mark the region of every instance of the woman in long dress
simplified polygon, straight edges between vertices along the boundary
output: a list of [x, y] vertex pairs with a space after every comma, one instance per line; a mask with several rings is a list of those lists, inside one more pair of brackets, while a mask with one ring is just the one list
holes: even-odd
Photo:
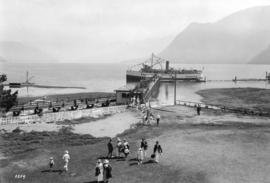
[[103, 176], [104, 183], [109, 183], [112, 177], [112, 169], [111, 165], [110, 165], [108, 160], [106, 160], [108, 159], [104, 160], [103, 168], [103, 172], [104, 178]]
[[117, 144], [116, 145], [117, 149], [116, 153], [118, 153], [116, 155], [119, 159], [121, 152], [122, 142], [120, 138], [118, 136], [117, 140]]
[[98, 182], [103, 182], [103, 165], [101, 160], [100, 159], [97, 161], [96, 168], [96, 173], [95, 174], [97, 178], [97, 182], [100, 183]]
[[163, 152], [161, 147], [158, 141], [156, 141], [156, 143], [154, 147], [155, 162], [158, 163], [159, 162], [159, 158], [162, 152]]

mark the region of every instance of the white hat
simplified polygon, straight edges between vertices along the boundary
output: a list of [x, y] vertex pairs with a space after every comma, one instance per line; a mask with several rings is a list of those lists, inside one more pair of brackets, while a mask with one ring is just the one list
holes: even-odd
[[137, 149], [140, 151], [142, 151], [142, 148]]
[[54, 159], [52, 158], [54, 157], [50, 157], [50, 160]]
[[104, 162], [104, 164], [109, 164], [109, 160], [105, 159]]
[[67, 155], [69, 153], [67, 149], [65, 152]]

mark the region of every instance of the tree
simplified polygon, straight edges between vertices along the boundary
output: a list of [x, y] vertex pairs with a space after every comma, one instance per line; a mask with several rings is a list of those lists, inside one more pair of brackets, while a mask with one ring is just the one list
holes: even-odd
[[5, 89], [4, 88], [3, 82], [7, 81], [7, 77], [4, 73], [3, 75], [0, 75], [0, 111], [3, 112], [8, 112], [13, 106], [17, 104], [17, 99], [18, 91], [16, 91], [12, 93], [10, 89], [7, 90]]

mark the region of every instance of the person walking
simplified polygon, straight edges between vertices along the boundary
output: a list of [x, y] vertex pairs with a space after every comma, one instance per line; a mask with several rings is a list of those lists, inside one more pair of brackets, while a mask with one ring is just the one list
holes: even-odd
[[116, 156], [119, 158], [121, 153], [122, 147], [122, 142], [120, 138], [118, 136], [117, 140], [116, 149], [117, 147], [117, 152]]
[[112, 140], [111, 137], [107, 145], [108, 149], [108, 153], [107, 158], [112, 158], [113, 156], [112, 157], [113, 149]]
[[98, 183], [103, 182], [103, 165], [101, 160], [99, 159], [98, 159], [95, 170], [95, 176], [97, 177], [97, 181]]
[[51, 171], [55, 163], [54, 164], [54, 160], [53, 157], [50, 157], [49, 163], [50, 171]]
[[162, 152], [163, 152], [161, 146], [157, 140], [156, 143], [157, 144], [155, 144], [153, 152], [154, 152], [155, 158], [155, 162], [158, 163], [159, 163], [159, 158]]
[[130, 152], [129, 148], [129, 144], [126, 139], [124, 139], [123, 148], [124, 146], [124, 150], [125, 160]]
[[157, 126], [159, 126], [160, 118], [161, 118], [159, 114], [157, 114], [156, 118], [156, 122]]
[[197, 115], [200, 115], [201, 107], [199, 103], [197, 106]]
[[70, 158], [69, 152], [66, 150], [64, 154], [62, 159], [64, 160], [64, 171], [66, 171], [67, 173], [68, 169], [68, 165]]
[[109, 183], [111, 178], [112, 178], [112, 168], [110, 164], [109, 165], [109, 160], [105, 159], [103, 165], [103, 179], [104, 183]]
[[145, 159], [146, 156], [146, 152], [148, 148], [148, 146], [147, 142], [143, 137], [142, 139], [140, 148], [141, 147], [142, 148], [144, 156]]
[[141, 165], [144, 159], [144, 153], [142, 148], [139, 148], [137, 154], [138, 165]]

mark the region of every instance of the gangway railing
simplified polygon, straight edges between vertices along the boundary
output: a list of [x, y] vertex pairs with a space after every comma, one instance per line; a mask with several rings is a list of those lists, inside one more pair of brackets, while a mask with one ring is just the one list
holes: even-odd
[[152, 81], [150, 82], [148, 87], [144, 95], [144, 101], [148, 101], [151, 96], [153, 92], [153, 90], [157, 89], [157, 85], [158, 86], [160, 81], [160, 77], [157, 75], [155, 75], [152, 79]]

